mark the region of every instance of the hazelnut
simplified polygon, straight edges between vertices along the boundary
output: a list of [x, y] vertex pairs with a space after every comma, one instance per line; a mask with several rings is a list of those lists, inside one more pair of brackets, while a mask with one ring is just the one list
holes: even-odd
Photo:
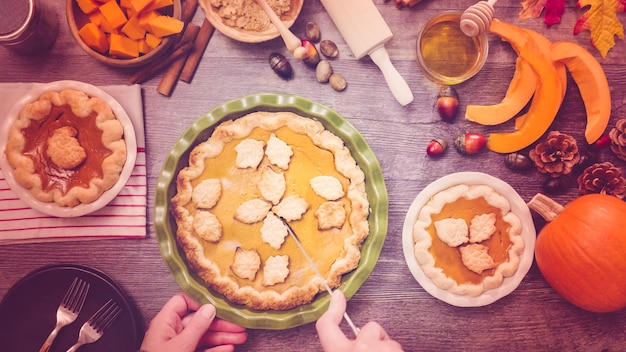
[[333, 71], [332, 66], [328, 60], [321, 60], [316, 67], [316, 78], [318, 82], [323, 83], [327, 83], [333, 73]]
[[344, 77], [340, 74], [336, 73], [332, 73], [329, 79], [330, 85], [331, 87], [337, 91], [342, 91], [346, 89], [347, 85], [347, 83]]

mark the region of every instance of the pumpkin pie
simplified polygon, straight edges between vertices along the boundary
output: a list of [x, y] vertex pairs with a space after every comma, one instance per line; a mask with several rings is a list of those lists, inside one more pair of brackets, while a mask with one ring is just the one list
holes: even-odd
[[439, 288], [458, 295], [476, 297], [488, 290], [499, 287], [505, 278], [511, 276], [517, 271], [525, 243], [521, 235], [522, 225], [520, 219], [511, 211], [509, 201], [488, 185], [456, 185], [440, 191], [431, 197], [420, 210], [413, 228], [414, 254], [424, 273]]
[[13, 171], [16, 182], [26, 188], [39, 201], [49, 203], [53, 202], [62, 207], [73, 207], [79, 204], [93, 202], [117, 182], [126, 160], [127, 151], [123, 133], [123, 127], [108, 104], [100, 98], [92, 97], [81, 91], [66, 89], [67, 90], [45, 92], [36, 100], [24, 106], [10, 128], [6, 149], [7, 160]]
[[[254, 112], [234, 120], [225, 121], [218, 125], [207, 140], [194, 147], [189, 156], [189, 164], [177, 174], [177, 192], [172, 199], [170, 208], [177, 225], [176, 237], [180, 248], [184, 251], [189, 267], [213, 291], [223, 296], [231, 303], [257, 310], [287, 310], [311, 302], [317, 294], [326, 289], [288, 233], [284, 220], [292, 227], [306, 251], [330, 286], [337, 287], [343, 275], [356, 268], [360, 259], [360, 246], [369, 233], [369, 205], [365, 188], [364, 174], [341, 139], [328, 130], [318, 121], [289, 112]], [[194, 225], [198, 218], [210, 219], [207, 234]], [[333, 210], [340, 210], [340, 217]]]

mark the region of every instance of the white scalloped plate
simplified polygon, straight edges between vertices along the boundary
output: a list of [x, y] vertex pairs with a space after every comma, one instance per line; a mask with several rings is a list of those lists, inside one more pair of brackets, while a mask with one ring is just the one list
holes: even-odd
[[[134, 168], [137, 148], [135, 131], [132, 122], [122, 106], [111, 96], [100, 88], [83, 82], [67, 80], [62, 80], [37, 86], [22, 97], [11, 109], [4, 119], [0, 135], [0, 166], [4, 172], [5, 179], [16, 195], [33, 209], [52, 216], [61, 217], [77, 217], [91, 213], [104, 207], [114, 199], [126, 184]], [[82, 91], [91, 96], [100, 98], [110, 106], [118, 120], [122, 123], [124, 130], [124, 137], [127, 148], [127, 157], [119, 178], [115, 185], [104, 193], [95, 201], [91, 203], [82, 203], [72, 208], [59, 206], [53, 202], [49, 203], [39, 201], [31, 194], [29, 190], [20, 185], [13, 177], [13, 169], [8, 163], [5, 152], [10, 127], [17, 118], [24, 105], [36, 100], [43, 93], [49, 91], [59, 91], [65, 89], [71, 89]]]
[[[516, 191], [509, 185], [503, 181], [490, 175], [478, 172], [461, 172], [445, 176], [431, 183], [419, 193], [408, 210], [404, 223], [402, 239], [404, 256], [410, 271], [419, 284], [432, 296], [451, 305], [461, 307], [475, 307], [488, 305], [509, 294], [517, 288], [529, 270], [533, 262], [536, 237], [536, 232], [530, 211], [526, 204]], [[511, 206], [511, 211], [520, 218], [522, 225], [522, 237], [524, 241], [524, 249], [520, 259], [519, 268], [513, 276], [505, 278], [501, 286], [487, 291], [477, 297], [461, 296], [439, 288], [426, 276], [414, 255], [413, 249], [414, 245], [412, 229], [421, 208], [438, 192], [458, 184], [475, 185], [487, 185], [491, 187], [508, 200]]]

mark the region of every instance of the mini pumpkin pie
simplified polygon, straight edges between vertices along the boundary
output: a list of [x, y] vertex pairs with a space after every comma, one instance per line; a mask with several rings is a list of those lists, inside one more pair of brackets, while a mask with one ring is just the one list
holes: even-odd
[[456, 185], [443, 190], [432, 196], [420, 210], [413, 228], [414, 254], [426, 276], [438, 287], [458, 295], [476, 297], [486, 291], [500, 286], [505, 278], [513, 275], [518, 269], [521, 255], [524, 248], [524, 242], [521, 235], [522, 225], [520, 219], [511, 211], [509, 201], [488, 185]]
[[7, 160], [13, 171], [15, 181], [27, 189], [40, 202], [53, 202], [62, 207], [73, 207], [81, 203], [92, 203], [117, 182], [126, 160], [126, 144], [123, 137], [123, 127], [114, 114], [110, 106], [100, 98], [92, 97], [81, 91], [66, 89], [67, 90], [45, 92], [36, 100], [25, 105], [10, 128], [6, 149]]
[[[189, 164], [177, 174], [177, 193], [172, 199], [170, 210], [177, 223], [176, 237], [180, 248], [184, 251], [190, 269], [198, 275], [212, 291], [222, 295], [232, 303], [256, 310], [287, 310], [311, 302], [318, 293], [326, 289], [289, 235], [284, 220], [292, 227], [306, 251], [331, 287], [337, 287], [343, 275], [357, 268], [361, 256], [360, 246], [369, 233], [368, 217], [369, 213], [364, 174], [341, 139], [329, 131], [318, 121], [289, 112], [254, 112], [237, 119], [221, 122], [207, 140], [194, 147], [189, 156]], [[207, 226], [195, 226], [196, 221]]]

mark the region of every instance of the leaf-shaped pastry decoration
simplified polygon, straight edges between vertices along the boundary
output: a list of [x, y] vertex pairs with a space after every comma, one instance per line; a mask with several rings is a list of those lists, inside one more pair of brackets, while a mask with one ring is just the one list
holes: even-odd
[[520, 11], [518, 19], [521, 21], [527, 19], [534, 18], [538, 18], [541, 14], [546, 5], [547, 0], [521, 0], [522, 10]]
[[582, 9], [587, 8], [587, 10], [576, 22], [573, 32], [575, 36], [584, 30], [589, 30], [591, 41], [595, 48], [599, 50], [604, 59], [608, 52], [615, 44], [615, 35], [620, 39], [624, 39], [624, 29], [617, 17], [617, 11], [623, 12], [626, 6], [626, 0], [578, 0], [578, 7]]
[[565, 9], [565, 0], [548, 0], [546, 3], [545, 8], [544, 23], [549, 27], [560, 22]]

